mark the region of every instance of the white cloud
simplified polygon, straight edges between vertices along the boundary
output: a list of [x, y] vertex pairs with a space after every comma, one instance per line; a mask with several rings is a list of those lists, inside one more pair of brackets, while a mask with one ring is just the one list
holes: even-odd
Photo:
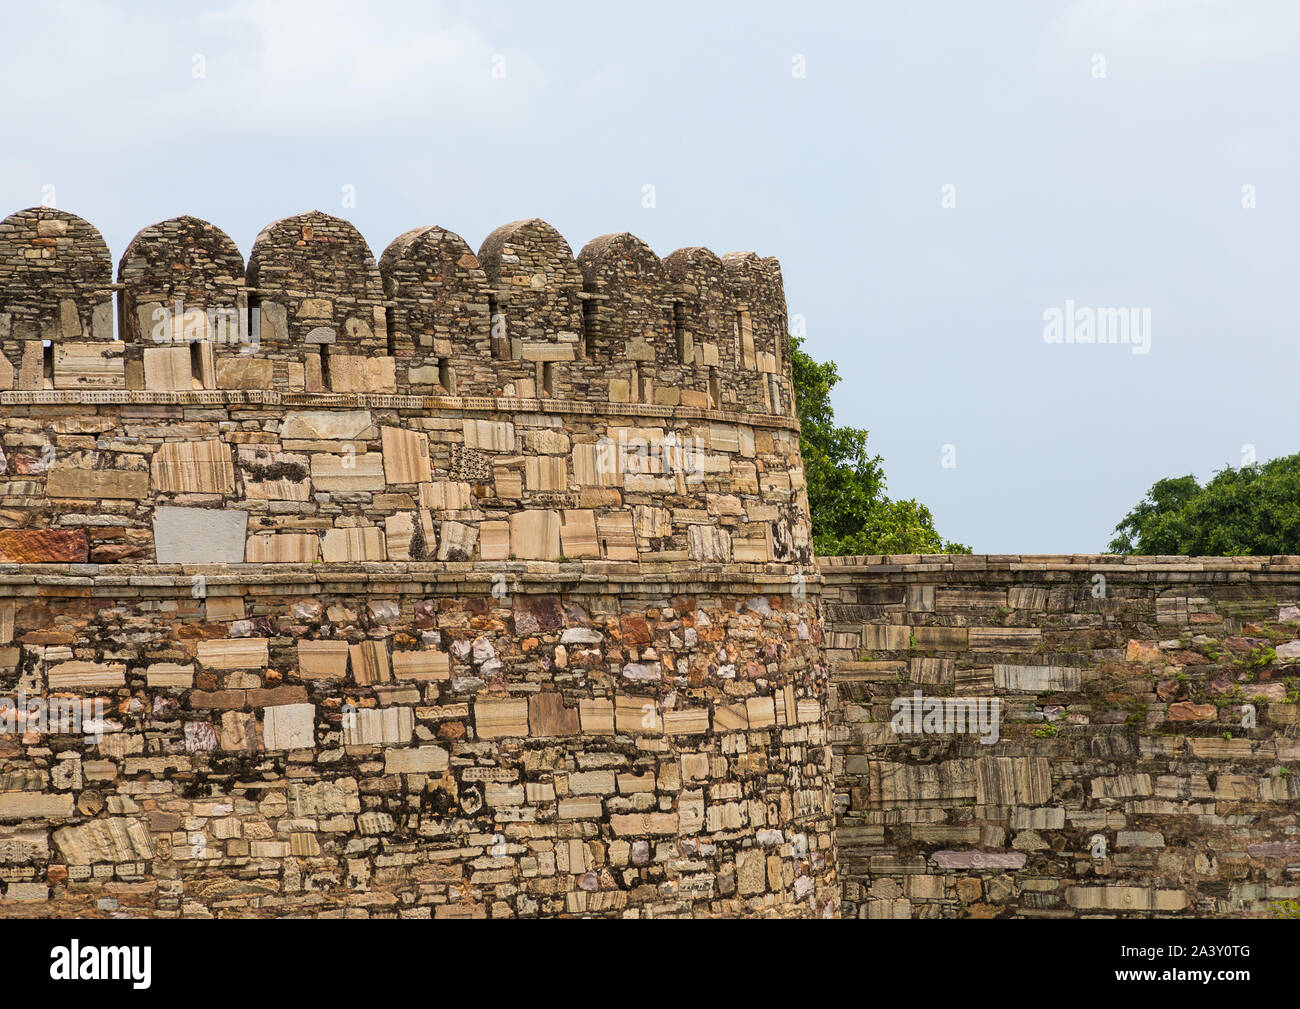
[[[508, 120], [525, 113], [545, 81], [527, 52], [511, 52], [506, 30], [471, 21], [442, 4], [372, 0], [360, 3], [337, 0], [238, 0], [214, 6], [195, 17], [172, 8], [146, 13], [100, 0], [69, 0], [10, 17], [5, 40], [0, 38], [0, 83], [11, 100], [4, 117], [40, 132], [122, 135], [124, 131], [215, 128], [292, 134], [326, 129], [336, 141], [375, 128], [389, 131], [405, 121], [414, 129], [475, 120], [488, 114]], [[506, 57], [506, 79], [492, 78], [492, 58], [499, 53]], [[194, 77], [195, 57], [202, 57], [204, 77]]]

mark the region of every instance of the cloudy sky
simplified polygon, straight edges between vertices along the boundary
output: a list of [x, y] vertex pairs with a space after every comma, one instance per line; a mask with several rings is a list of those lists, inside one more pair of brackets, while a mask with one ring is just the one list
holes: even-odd
[[[599, 233], [632, 230], [663, 255], [687, 244], [779, 256], [792, 315], [803, 319], [810, 353], [839, 363], [838, 419], [868, 429], [894, 495], [928, 503], [941, 532], [982, 552], [1096, 552], [1154, 479], [1297, 452], [1297, 314], [1290, 304], [1300, 236], [1299, 5], [1285, 0], [1010, 0], [888, 3], [454, 3], [312, 0], [124, 4], [86, 0], [11, 7], [0, 42], [5, 150], [0, 159], [0, 213], [54, 199], [101, 228], [116, 258], [141, 226], [185, 212], [207, 218], [231, 233], [245, 253], [268, 221], [314, 207], [353, 219], [378, 254], [397, 233], [428, 223], [456, 230], [475, 248], [494, 226], [520, 217], [545, 217], [577, 248]], [[1070, 302], [1079, 328], [1085, 310], [1136, 309], [1149, 345], [1046, 342], [1044, 321]]]

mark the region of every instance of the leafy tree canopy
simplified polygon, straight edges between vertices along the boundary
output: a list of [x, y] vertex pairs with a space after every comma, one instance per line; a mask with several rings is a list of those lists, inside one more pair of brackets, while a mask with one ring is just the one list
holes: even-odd
[[1300, 554], [1300, 454], [1234, 469], [1226, 466], [1202, 487], [1192, 475], [1158, 480], [1133, 510], [1117, 526], [1109, 550], [1126, 554], [1234, 555]]
[[969, 547], [944, 540], [936, 530], [930, 510], [915, 500], [891, 500], [887, 495], [880, 457], [871, 455], [867, 447], [867, 430], [835, 425], [829, 392], [841, 380], [834, 362], [819, 363], [800, 349], [802, 340], [791, 337], [791, 353], [797, 412], [802, 426], [801, 443], [812, 522], [815, 552], [820, 555], [931, 553], [970, 553]]

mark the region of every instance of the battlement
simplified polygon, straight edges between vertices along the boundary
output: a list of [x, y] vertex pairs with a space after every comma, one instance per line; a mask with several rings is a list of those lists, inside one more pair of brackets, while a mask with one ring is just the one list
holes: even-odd
[[808, 512], [791, 391], [784, 300], [776, 261], [686, 248], [663, 260], [627, 233], [596, 238], [575, 259], [561, 235], [540, 220], [516, 221], [489, 234], [476, 256], [456, 234], [430, 226], [399, 235], [378, 260], [348, 222], [316, 212], [272, 222], [256, 238], [248, 265], [231, 239], [208, 222], [184, 216], [145, 228], [127, 245], [113, 283], [107, 246], [92, 225], [68, 213], [35, 207], [0, 223], [0, 448], [0, 563], [295, 564], [362, 562], [665, 562], [808, 565], [811, 561]]
[[637, 404], [790, 416], [793, 412], [785, 305], [779, 264], [751, 253], [716, 255], [702, 248], [681, 249], [661, 261], [645, 243], [630, 234], [604, 235], [586, 244], [576, 260], [563, 236], [541, 220], [515, 221], [490, 233], [476, 256], [461, 237], [440, 227], [419, 227], [396, 238], [377, 261], [361, 234], [346, 221], [315, 211], [274, 221], [259, 233], [246, 266], [236, 243], [217, 227], [189, 215], [150, 225], [134, 237], [121, 257], [114, 284], [108, 248], [93, 225], [67, 212], [39, 206], [13, 214], [0, 225], [0, 390], [114, 389], [151, 391], [234, 390], [518, 397], [604, 404]]

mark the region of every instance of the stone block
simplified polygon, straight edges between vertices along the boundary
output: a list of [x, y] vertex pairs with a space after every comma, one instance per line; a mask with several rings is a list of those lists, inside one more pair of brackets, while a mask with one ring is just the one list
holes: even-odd
[[149, 495], [149, 476], [141, 470], [101, 469], [84, 469], [69, 467], [55, 467], [46, 476], [46, 493], [51, 498], [68, 498], [102, 500], [141, 500]]
[[558, 511], [546, 510], [525, 510], [511, 515], [509, 520], [510, 528], [510, 554], [520, 560], [558, 560], [561, 554], [560, 527], [560, 517]]
[[44, 530], [24, 529], [20, 530], [0, 530], [0, 563], [85, 563], [88, 558], [89, 544], [85, 532], [81, 530]]
[[229, 446], [219, 440], [202, 440], [187, 442], [168, 442], [158, 447], [153, 458], [151, 470], [154, 490], [167, 493], [202, 493], [228, 495], [233, 493], [235, 488], [234, 469]]
[[368, 491], [383, 491], [386, 486], [382, 457], [375, 453], [335, 455], [319, 453], [311, 455], [311, 480], [317, 490], [328, 492], [352, 493]]
[[188, 391], [193, 389], [195, 385], [191, 367], [191, 354], [188, 346], [167, 346], [163, 347], [146, 347], [143, 351], [143, 360], [145, 388], [152, 391]]
[[372, 424], [371, 415], [368, 410], [321, 410], [317, 411], [290, 411], [286, 413], [280, 432], [283, 441], [357, 441], [365, 436]]
[[245, 560], [249, 563], [313, 563], [318, 559], [320, 552], [320, 539], [315, 533], [260, 533], [249, 536], [246, 545]]
[[299, 677], [308, 678], [343, 679], [347, 673], [350, 650], [348, 643], [343, 641], [299, 640], [297, 644], [298, 666]]
[[200, 640], [196, 646], [197, 659], [202, 666], [218, 670], [235, 670], [264, 669], [268, 663], [268, 640], [264, 638], [251, 638], [214, 639]]
[[322, 556], [325, 562], [343, 562], [382, 561], [387, 559], [383, 531], [376, 527], [362, 527], [358, 528], [336, 529], [327, 530], [322, 538], [321, 547]]
[[248, 513], [241, 510], [176, 507], [159, 505], [154, 510], [154, 539], [157, 562], [161, 564], [240, 563], [244, 562]]
[[479, 698], [474, 701], [474, 718], [477, 735], [483, 739], [507, 737], [525, 737], [529, 735], [528, 713], [529, 707], [527, 699], [495, 699]]
[[263, 739], [266, 750], [293, 750], [314, 748], [315, 742], [314, 726], [316, 709], [314, 705], [307, 703], [269, 706], [264, 709], [263, 720]]
[[383, 466], [387, 482], [391, 484], [426, 483], [431, 480], [428, 439], [425, 434], [400, 428], [386, 426], [381, 428]]

